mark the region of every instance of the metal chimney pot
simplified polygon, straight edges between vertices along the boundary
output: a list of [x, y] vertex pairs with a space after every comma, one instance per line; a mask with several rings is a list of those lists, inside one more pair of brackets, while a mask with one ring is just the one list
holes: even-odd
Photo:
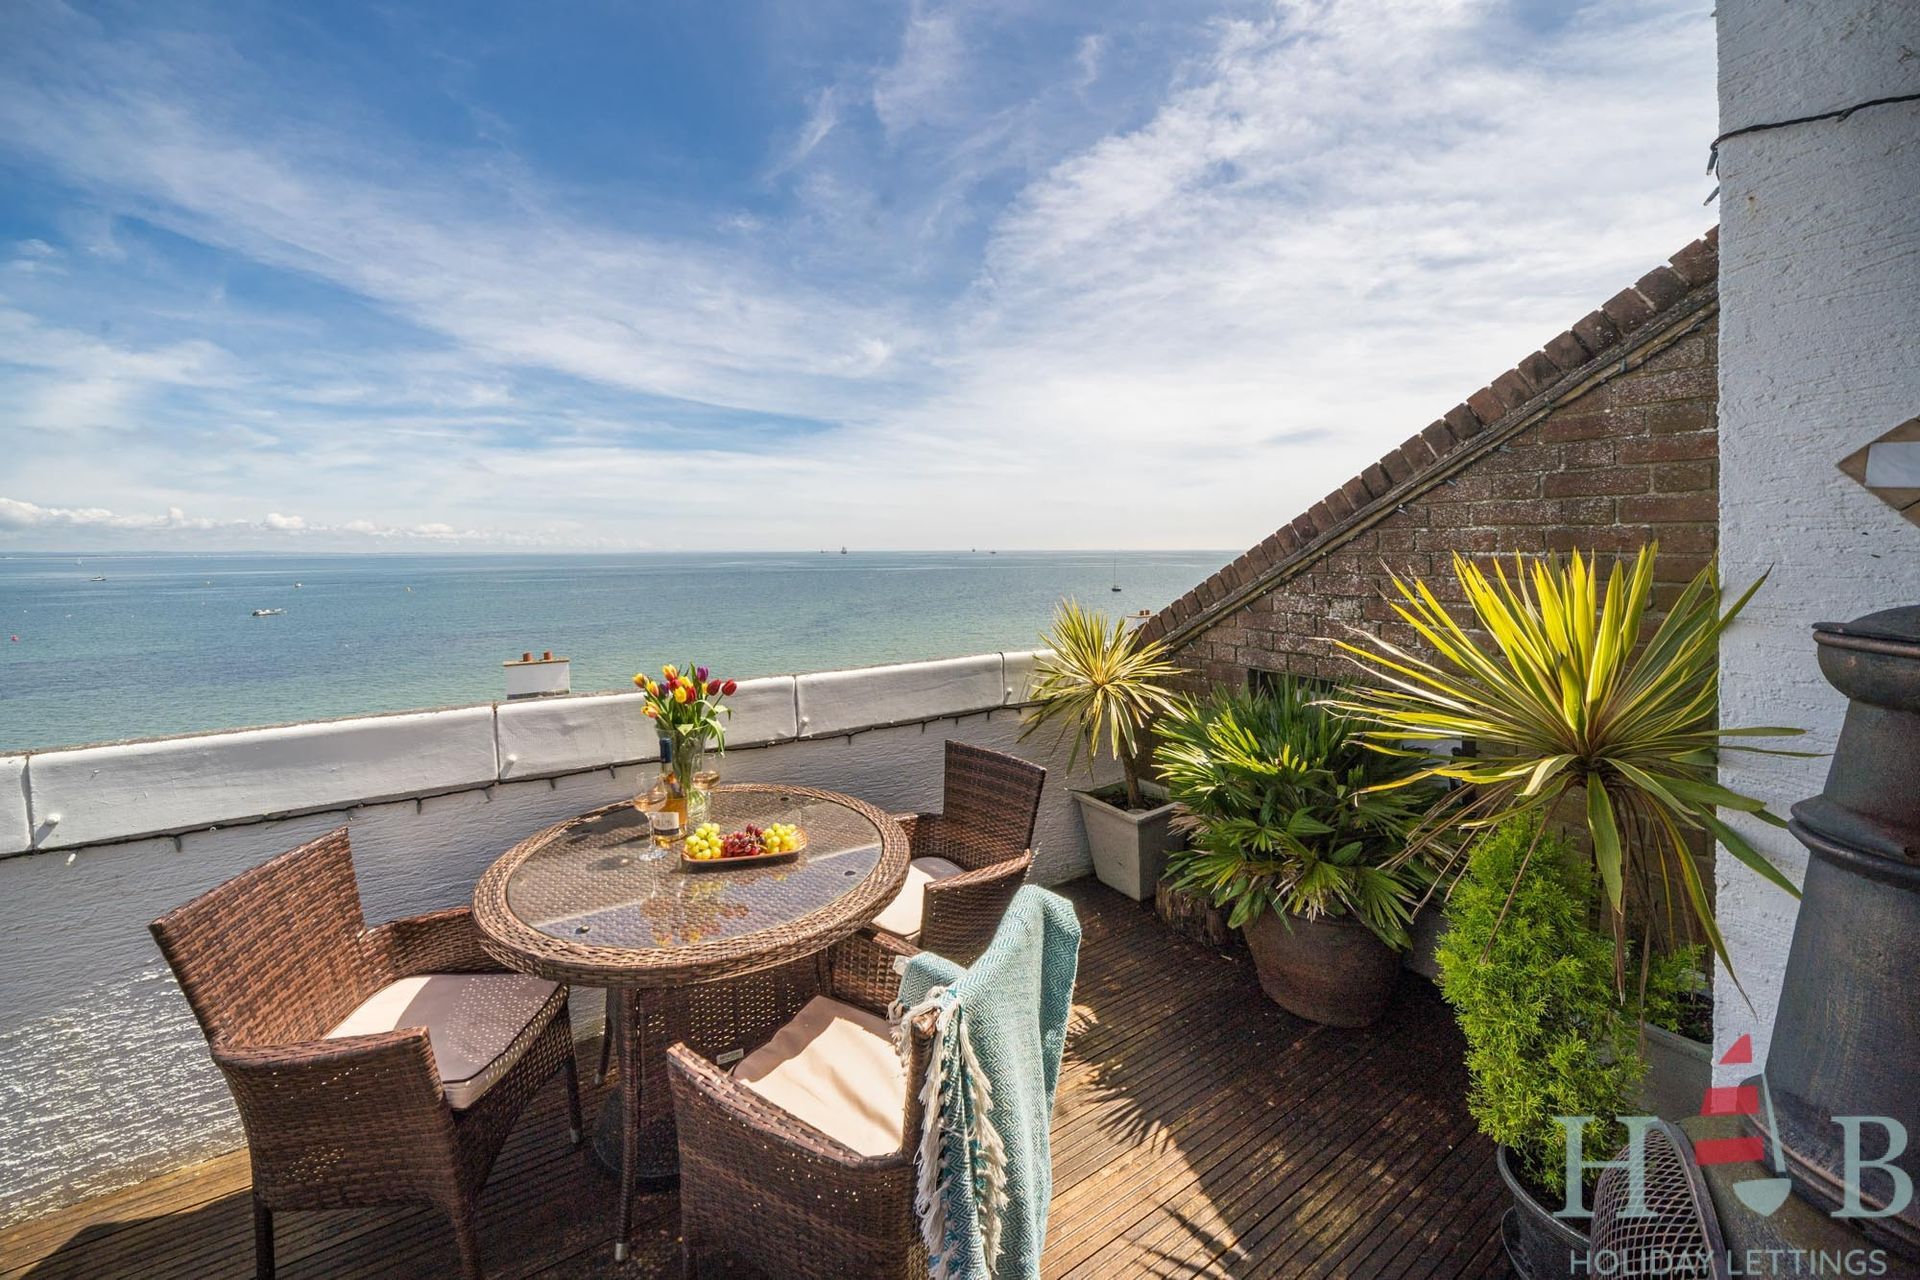
[[[1815, 625], [1821, 672], [1850, 702], [1822, 795], [1795, 804], [1789, 830], [1809, 849], [1810, 857], [1766, 1068], [1775, 1106], [1777, 1135], [1799, 1193], [1828, 1213], [1844, 1203], [1842, 1135], [1834, 1116], [1886, 1116], [1904, 1124], [1911, 1141], [1920, 1137], [1920, 995], [1914, 983], [1920, 955], [1920, 605], [1877, 612], [1843, 624]], [[1908, 1258], [1920, 1258], [1920, 1203], [1893, 1217], [1857, 1221], [1866, 1234]], [[1885, 1173], [1867, 1173], [1861, 1199], [1871, 1207], [1888, 1191]], [[1869, 1141], [1866, 1157], [1881, 1154]]]

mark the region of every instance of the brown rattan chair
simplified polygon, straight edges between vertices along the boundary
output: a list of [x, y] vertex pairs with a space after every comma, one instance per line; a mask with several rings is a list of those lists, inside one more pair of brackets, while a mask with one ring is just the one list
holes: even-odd
[[[834, 1061], [860, 1057], [876, 1072], [896, 1077], [859, 1093], [862, 1105], [838, 1124], [809, 1112], [840, 1134], [828, 1133], [743, 1082], [737, 1072], [752, 1077], [758, 1055], [749, 1055], [730, 1073], [682, 1043], [668, 1049], [678, 1133], [683, 1247], [689, 1277], [705, 1262], [712, 1274], [733, 1275], [742, 1264], [768, 1276], [919, 1280], [927, 1275], [927, 1258], [914, 1210], [916, 1176], [913, 1155], [921, 1125], [920, 1087], [929, 1057], [932, 1026], [926, 1016], [912, 1030], [909, 1063], [902, 1069], [885, 1026], [886, 1012], [899, 986], [892, 962], [914, 948], [886, 934], [862, 931], [828, 949], [810, 969], [816, 996], [787, 1028], [835, 1017], [838, 1029], [864, 1045], [831, 1044]], [[800, 969], [791, 965], [782, 971], [781, 985], [792, 984]], [[774, 1040], [794, 1033], [783, 1027]]]
[[575, 1143], [582, 1126], [565, 988], [506, 972], [483, 951], [467, 907], [367, 926], [363, 917], [346, 828], [342, 828], [251, 869], [154, 922], [151, 929], [196, 1015], [238, 1105], [250, 1150], [258, 1276], [270, 1280], [274, 1271], [273, 1212], [280, 1209], [326, 1209], [425, 1202], [448, 1213], [465, 1276], [481, 1276], [474, 1216], [477, 1195], [509, 1130], [525, 1104], [557, 1070], [565, 1073]]
[[950, 740], [946, 744], [943, 808], [939, 813], [895, 816], [910, 837], [913, 861], [902, 893], [875, 920], [876, 927], [961, 964], [971, 964], [985, 949], [1032, 865], [1031, 845], [1046, 769], [1009, 754]]

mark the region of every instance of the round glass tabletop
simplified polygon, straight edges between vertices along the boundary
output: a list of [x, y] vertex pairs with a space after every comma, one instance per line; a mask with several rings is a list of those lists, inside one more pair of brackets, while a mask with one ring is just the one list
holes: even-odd
[[522, 922], [550, 937], [621, 948], [678, 948], [712, 939], [744, 935], [792, 920], [830, 904], [857, 886], [876, 868], [881, 852], [881, 833], [869, 819], [837, 802], [787, 793], [721, 791], [715, 794], [710, 819], [728, 833], [750, 825], [792, 824], [806, 834], [808, 846], [790, 860], [757, 866], [728, 867], [723, 860], [697, 869], [682, 867], [683, 840], [664, 850], [653, 847], [647, 814], [625, 805], [577, 822], [527, 858], [507, 879], [507, 905]]
[[476, 890], [476, 921], [491, 940], [515, 953], [524, 967], [556, 977], [623, 976], [645, 985], [651, 976], [670, 981], [716, 977], [815, 943], [825, 945], [871, 919], [905, 878], [905, 835], [882, 812], [856, 799], [807, 788], [746, 784], [716, 788], [710, 818], [728, 833], [748, 825], [791, 824], [805, 834], [805, 847], [787, 861], [731, 867], [724, 859], [693, 868], [682, 865], [682, 840], [663, 850], [653, 846], [647, 815], [628, 804], [615, 805], [563, 822], [516, 847], [491, 868]]

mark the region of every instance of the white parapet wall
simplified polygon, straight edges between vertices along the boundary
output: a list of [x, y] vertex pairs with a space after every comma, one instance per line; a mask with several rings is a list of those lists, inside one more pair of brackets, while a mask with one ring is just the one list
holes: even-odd
[[[1765, 571], [1769, 581], [1722, 644], [1721, 716], [1728, 725], [1788, 725], [1810, 730], [1796, 746], [1829, 752], [1840, 729], [1844, 700], [1819, 676], [1810, 625], [1920, 601], [1920, 529], [1838, 470], [1840, 460], [1920, 412], [1920, 102], [1868, 106], [1846, 117], [1752, 131], [1726, 140], [1719, 150], [1721, 559], [1725, 581], [1741, 587]], [[1727, 133], [1920, 91], [1920, 5], [1908, 0], [1839, 0], [1818, 4], [1783, 4], [1776, 0], [1722, 0], [1718, 6], [1721, 130]], [[1722, 853], [1717, 873], [1719, 918], [1752, 1009], [1721, 975], [1715, 1036], [1722, 1045], [1749, 1030], [1764, 1053], [1791, 938], [1796, 904]], [[1822, 789], [1827, 761], [1729, 754], [1720, 767], [1726, 785], [1761, 796], [1778, 812]], [[1787, 833], [1727, 814], [1799, 881], [1805, 852]]]
[[[592, 694], [0, 757], [0, 1116], [0, 1225], [238, 1147], [238, 1118], [187, 1007], [146, 930], [155, 917], [268, 856], [344, 824], [350, 827], [366, 912], [372, 921], [465, 903], [485, 866], [520, 839], [564, 817], [633, 795], [650, 775], [656, 741], [632, 694]], [[938, 808], [944, 743], [951, 738], [1019, 753], [1050, 767], [1036, 839], [1035, 880], [1055, 884], [1089, 871], [1085, 840], [1067, 790], [1089, 780], [1065, 773], [1065, 754], [1049, 735], [1021, 743], [1021, 715], [1033, 654], [997, 655], [749, 681], [734, 698], [724, 776], [733, 781], [784, 781], [848, 791], [896, 813]], [[582, 992], [575, 1029], [598, 1031], [598, 1000]]]

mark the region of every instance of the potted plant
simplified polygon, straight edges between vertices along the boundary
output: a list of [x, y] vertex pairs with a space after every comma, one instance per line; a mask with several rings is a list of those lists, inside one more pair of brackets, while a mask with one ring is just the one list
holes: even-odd
[[[1590, 557], [1515, 559], [1512, 579], [1496, 562], [1493, 578], [1457, 554], [1453, 570], [1473, 615], [1473, 627], [1462, 626], [1424, 583], [1394, 578], [1396, 614], [1424, 641], [1430, 657], [1356, 630], [1357, 642], [1339, 644], [1379, 685], [1352, 687], [1337, 705], [1368, 726], [1366, 736], [1376, 750], [1419, 762], [1412, 778], [1447, 778], [1465, 782], [1431, 813], [1412, 849], [1444, 830], [1482, 829], [1515, 811], [1553, 816], [1570, 797], [1582, 817], [1611, 915], [1617, 989], [1627, 986], [1625, 900], [1629, 880], [1652, 902], [1656, 883], [1681, 886], [1708, 945], [1732, 974], [1732, 965], [1688, 841], [1713, 837], [1738, 860], [1796, 898], [1795, 886], [1716, 812], [1726, 808], [1784, 827], [1761, 801], [1717, 784], [1712, 771], [1720, 750], [1802, 754], [1748, 745], [1749, 738], [1798, 734], [1787, 728], [1722, 728], [1717, 721], [1717, 640], [1765, 579], [1755, 582], [1723, 613], [1713, 567], [1697, 572], [1656, 625], [1653, 598], [1657, 545], [1649, 545], [1628, 566], [1615, 562], [1602, 587], [1596, 562]], [[1443, 753], [1441, 744], [1473, 741], [1472, 756]]]
[[1394, 989], [1416, 899], [1429, 881], [1424, 860], [1403, 857], [1407, 838], [1432, 800], [1431, 787], [1392, 787], [1412, 771], [1405, 762], [1366, 748], [1349, 722], [1322, 702], [1322, 687], [1284, 679], [1260, 691], [1219, 693], [1205, 703], [1189, 703], [1160, 725], [1155, 765], [1179, 811], [1173, 826], [1187, 835], [1188, 848], [1172, 856], [1170, 872], [1176, 885], [1198, 891], [1229, 912], [1227, 923], [1243, 930], [1264, 991], [1289, 1012], [1333, 1026], [1365, 1026], [1381, 1016]]
[[1670, 976], [1666, 982], [1651, 984], [1644, 996], [1639, 1050], [1648, 1067], [1639, 1092], [1638, 1110], [1677, 1123], [1698, 1114], [1712, 1079], [1712, 999], [1701, 969], [1705, 951], [1696, 945], [1682, 948], [1656, 962], [1668, 965]]
[[1156, 641], [1143, 641], [1121, 621], [1068, 600], [1062, 603], [1043, 642], [1047, 650], [1037, 661], [1022, 740], [1046, 725], [1057, 725], [1071, 742], [1070, 771], [1084, 752], [1090, 763], [1104, 751], [1120, 763], [1121, 784], [1073, 792], [1082, 815], [1096, 875], [1102, 882], [1139, 901], [1151, 896], [1160, 877], [1171, 836], [1172, 806], [1141, 782], [1137, 760], [1147, 722], [1177, 707], [1177, 698], [1165, 682], [1182, 671], [1168, 661], [1165, 646]]
[[[1619, 1116], [1635, 1113], [1636, 1090], [1646, 1069], [1635, 1044], [1641, 1009], [1675, 1000], [1688, 981], [1685, 961], [1652, 963], [1645, 974], [1645, 1003], [1622, 999], [1614, 986], [1614, 940], [1593, 924], [1593, 871], [1567, 839], [1545, 831], [1538, 813], [1511, 817], [1474, 843], [1464, 873], [1451, 890], [1437, 955], [1442, 995], [1452, 1005], [1467, 1045], [1468, 1107], [1482, 1133], [1498, 1143], [1498, 1167], [1515, 1205], [1505, 1233], [1508, 1252], [1523, 1278], [1561, 1277], [1573, 1274], [1573, 1256], [1586, 1250], [1584, 1222], [1555, 1216], [1566, 1204], [1566, 1131], [1555, 1117], [1592, 1116], [1581, 1138], [1589, 1160], [1608, 1160], [1626, 1139]], [[1582, 1191], [1580, 1203], [1590, 1207], [1596, 1171]]]

